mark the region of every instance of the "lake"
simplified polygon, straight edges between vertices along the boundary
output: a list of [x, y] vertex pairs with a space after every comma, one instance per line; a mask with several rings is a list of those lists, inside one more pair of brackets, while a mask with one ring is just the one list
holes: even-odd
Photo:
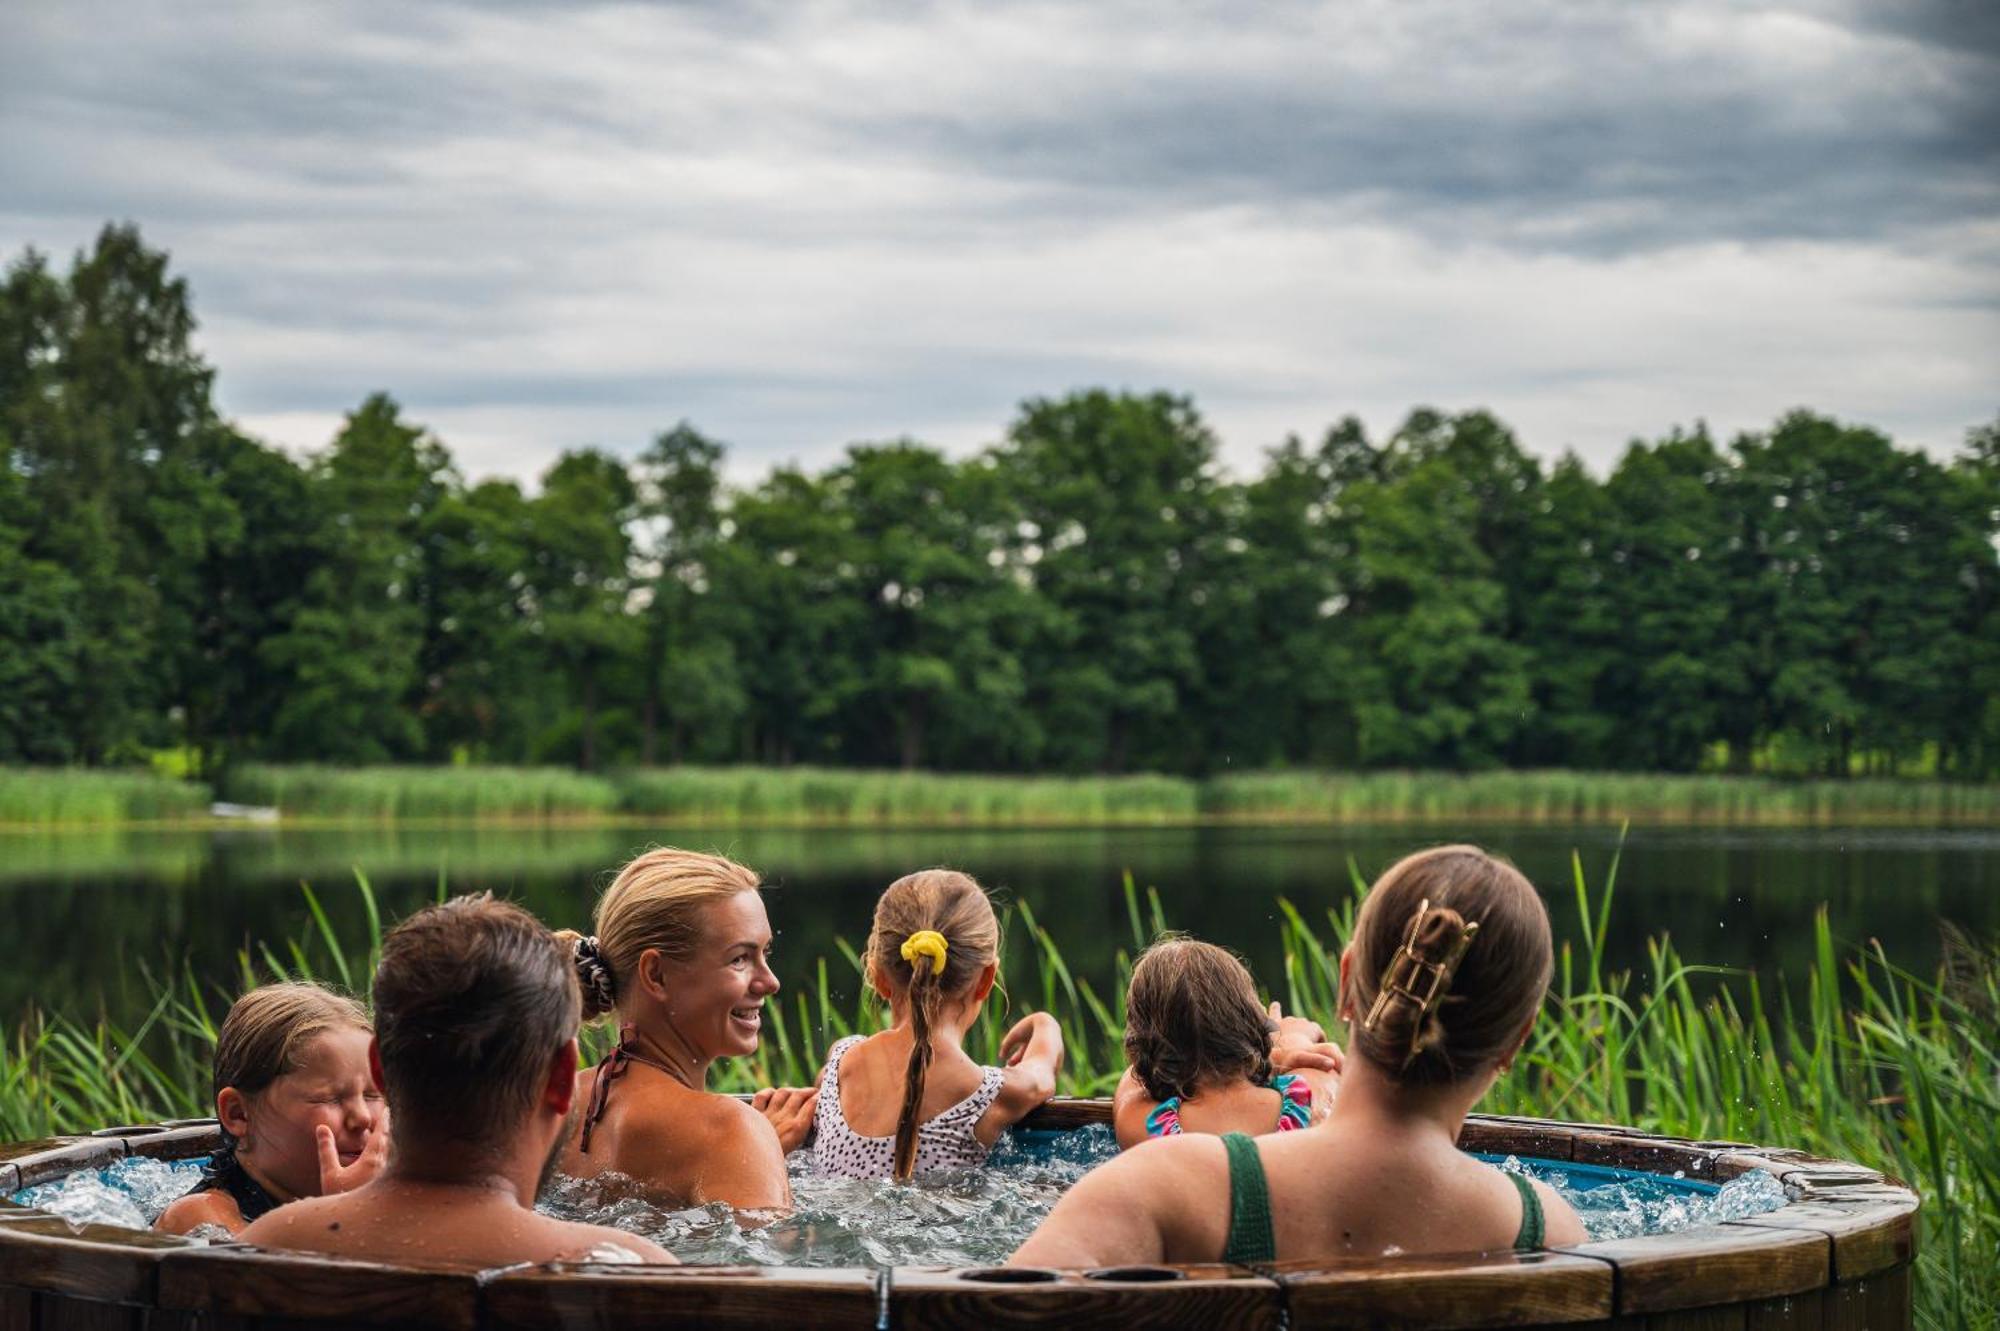
[[[669, 843], [729, 853], [765, 874], [778, 941], [774, 967], [788, 986], [804, 981], [826, 955], [836, 988], [853, 989], [833, 940], [861, 944], [879, 890], [907, 869], [943, 862], [972, 872], [1001, 898], [1029, 903], [1075, 969], [1103, 988], [1131, 935], [1121, 885], [1124, 874], [1160, 891], [1173, 926], [1242, 951], [1266, 985], [1282, 977], [1276, 899], [1286, 896], [1315, 922], [1349, 893], [1349, 861], [1370, 877], [1406, 851], [1446, 839], [1446, 829], [1402, 825], [1298, 828], [1218, 827], [1065, 830], [836, 830], [456, 827], [270, 828], [0, 834], [0, 896], [10, 959], [0, 970], [0, 1017], [8, 1025], [32, 1003], [131, 1023], [146, 1011], [147, 975], [188, 963], [205, 983], [232, 984], [240, 947], [301, 937], [311, 924], [299, 883], [312, 883], [337, 927], [358, 940], [365, 918], [352, 871], [366, 872], [389, 920], [433, 898], [442, 879], [453, 892], [488, 889], [523, 903], [552, 925], [588, 929], [590, 905], [619, 863], [648, 844]], [[1614, 963], [1644, 972], [1648, 936], [1667, 931], [1688, 961], [1751, 969], [1798, 992], [1810, 960], [1813, 910], [1826, 903], [1837, 937], [1880, 940], [1893, 960], [1927, 971], [1939, 958], [1939, 922], [1949, 920], [1987, 937], [2000, 933], [2000, 830], [1816, 830], [1634, 829], [1626, 839], [1608, 941]], [[1489, 825], [1448, 830], [1512, 857], [1544, 892], [1561, 939], [1579, 940], [1569, 857], [1579, 852], [1591, 884], [1600, 885], [1621, 837], [1616, 827]]]

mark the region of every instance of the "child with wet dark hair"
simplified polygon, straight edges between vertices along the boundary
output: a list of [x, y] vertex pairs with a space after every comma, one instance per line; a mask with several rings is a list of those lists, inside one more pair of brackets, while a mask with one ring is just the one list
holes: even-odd
[[1337, 1087], [1340, 1052], [1314, 1022], [1283, 1016], [1278, 1004], [1260, 1005], [1252, 977], [1241, 960], [1225, 949], [1191, 938], [1169, 937], [1152, 944], [1137, 960], [1128, 988], [1125, 1048], [1129, 1066], [1116, 1092], [1114, 1118], [1119, 1145], [1127, 1149], [1150, 1138], [1192, 1132], [1258, 1134], [1304, 1128], [1325, 1117]]
[[367, 1015], [355, 1001], [311, 983], [281, 983], [257, 987], [233, 1003], [218, 1034], [212, 1076], [223, 1143], [195, 1188], [169, 1206], [155, 1226], [169, 1233], [187, 1233], [199, 1226], [218, 1226], [233, 1234], [286, 1201], [356, 1188], [380, 1172], [386, 1153], [388, 1112], [370, 1074], [368, 1052], [371, 1030]]

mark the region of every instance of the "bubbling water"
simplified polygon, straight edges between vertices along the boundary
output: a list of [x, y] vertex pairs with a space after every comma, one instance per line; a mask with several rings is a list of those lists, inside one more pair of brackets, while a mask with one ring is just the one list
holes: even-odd
[[169, 1205], [190, 1190], [201, 1176], [205, 1160], [166, 1162], [144, 1157], [127, 1157], [99, 1170], [85, 1170], [14, 1194], [15, 1201], [61, 1217], [77, 1225], [93, 1223], [147, 1229]]
[[[1097, 1125], [1066, 1132], [1019, 1131], [1003, 1135], [984, 1167], [924, 1176], [917, 1185], [818, 1176], [804, 1151], [788, 1161], [796, 1209], [787, 1215], [751, 1216], [743, 1224], [727, 1205], [671, 1209], [633, 1194], [629, 1182], [609, 1175], [587, 1181], [558, 1177], [537, 1209], [558, 1218], [610, 1225], [653, 1239], [687, 1263], [835, 1267], [907, 1265], [980, 1266], [1002, 1262], [1025, 1240], [1069, 1187], [1091, 1168], [1118, 1154], [1111, 1128]], [[1762, 1214], [1786, 1203], [1785, 1189], [1775, 1176], [1755, 1169], [1718, 1188], [1678, 1178], [1506, 1157], [1498, 1166], [1548, 1183], [1576, 1208], [1591, 1241], [1667, 1232]], [[13, 1199], [72, 1221], [144, 1228], [198, 1180], [205, 1161], [164, 1162], [134, 1157], [19, 1192]]]
[[615, 1226], [651, 1238], [687, 1263], [764, 1264], [829, 1267], [907, 1265], [981, 1266], [1001, 1262], [1026, 1239], [1065, 1191], [1090, 1168], [1118, 1154], [1111, 1128], [1094, 1124], [1068, 1133], [1019, 1132], [1002, 1135], [984, 1167], [923, 1176], [918, 1187], [879, 1179], [826, 1178], [813, 1172], [808, 1152], [795, 1152], [788, 1163], [795, 1208], [789, 1215], [753, 1216], [742, 1226], [726, 1204], [670, 1210], [629, 1194], [629, 1181], [605, 1175], [588, 1181], [558, 1178], [538, 1208], [558, 1218]]

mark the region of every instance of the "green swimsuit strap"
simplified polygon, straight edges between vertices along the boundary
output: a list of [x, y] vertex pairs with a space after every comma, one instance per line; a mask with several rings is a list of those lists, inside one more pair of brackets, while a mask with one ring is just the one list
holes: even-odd
[[1230, 1184], [1230, 1222], [1223, 1262], [1239, 1264], [1266, 1263], [1276, 1260], [1267, 1181], [1254, 1138], [1238, 1131], [1222, 1135], [1221, 1140], [1228, 1157]]
[[1508, 1172], [1507, 1176], [1520, 1194], [1522, 1205], [1522, 1219], [1513, 1247], [1514, 1251], [1527, 1252], [1540, 1251], [1545, 1245], [1545, 1227], [1542, 1203], [1531, 1182], [1524, 1175]]

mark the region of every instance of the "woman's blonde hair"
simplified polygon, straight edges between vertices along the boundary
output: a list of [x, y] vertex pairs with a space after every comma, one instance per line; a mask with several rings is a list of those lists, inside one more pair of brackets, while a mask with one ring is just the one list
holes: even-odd
[[[868, 981], [909, 997], [913, 1039], [893, 1153], [895, 1179], [906, 1180], [913, 1173], [917, 1147], [920, 1109], [932, 1054], [930, 1034], [943, 998], [969, 992], [983, 971], [999, 957], [1000, 933], [997, 917], [983, 889], [969, 874], [935, 867], [909, 874], [893, 882], [878, 901], [865, 955]], [[904, 943], [925, 930], [941, 934], [947, 946], [941, 966], [926, 952], [905, 958]]]
[[592, 937], [569, 930], [557, 931], [556, 938], [570, 949], [583, 992], [584, 1018], [587, 1022], [612, 1011], [631, 984], [643, 952], [655, 948], [670, 959], [683, 960], [692, 955], [700, 941], [700, 912], [707, 904], [762, 887], [755, 871], [721, 856], [659, 846], [626, 863], [596, 905]]
[[1349, 1046], [1404, 1084], [1443, 1084], [1482, 1072], [1509, 1054], [1543, 1001], [1554, 965], [1548, 913], [1533, 885], [1511, 864], [1471, 845], [1447, 845], [1408, 855], [1379, 876], [1364, 899], [1355, 924], [1348, 980], [1355, 1018]]
[[[280, 1077], [296, 1070], [303, 1050], [312, 1039], [332, 1029], [372, 1030], [366, 1011], [353, 999], [308, 981], [267, 984], [249, 991], [232, 1004], [218, 1033], [212, 1067], [213, 1091], [218, 1095], [226, 1087], [246, 1096], [259, 1094]], [[223, 1151], [233, 1150], [236, 1143], [224, 1130]]]

